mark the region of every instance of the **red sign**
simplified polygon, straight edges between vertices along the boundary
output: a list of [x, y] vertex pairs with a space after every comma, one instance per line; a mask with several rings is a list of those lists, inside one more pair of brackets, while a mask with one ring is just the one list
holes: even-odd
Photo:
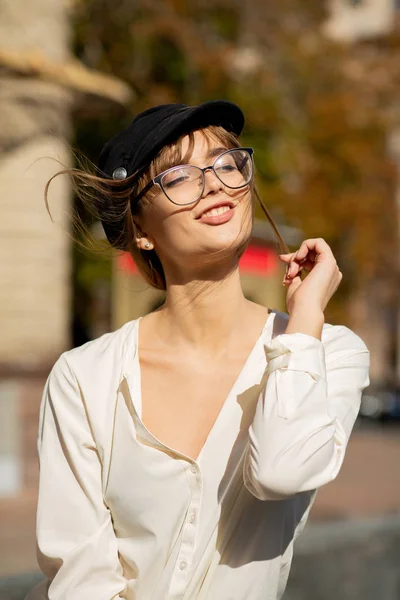
[[[239, 261], [239, 266], [242, 273], [269, 277], [275, 275], [277, 271], [279, 261], [276, 252], [270, 248], [263, 246], [252, 245], [249, 245]], [[117, 260], [118, 268], [123, 270], [129, 274], [138, 274], [138, 269], [132, 257], [129, 253], [124, 253], [119, 255]]]
[[253, 274], [267, 276], [272, 276], [276, 274], [278, 267], [279, 260], [275, 251], [270, 248], [263, 246], [259, 246], [250, 244], [240, 259], [239, 265], [241, 272], [248, 274]]

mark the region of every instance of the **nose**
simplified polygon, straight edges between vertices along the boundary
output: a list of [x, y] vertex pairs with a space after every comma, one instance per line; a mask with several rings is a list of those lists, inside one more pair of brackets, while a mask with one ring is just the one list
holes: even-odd
[[204, 186], [203, 197], [211, 193], [216, 193], [223, 189], [223, 185], [216, 175], [213, 171], [211, 167], [204, 171], [205, 184]]

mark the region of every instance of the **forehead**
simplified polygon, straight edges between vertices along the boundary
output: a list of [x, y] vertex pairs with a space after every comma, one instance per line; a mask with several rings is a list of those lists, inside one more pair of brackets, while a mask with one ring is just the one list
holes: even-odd
[[[198, 160], [210, 158], [215, 156], [215, 150], [222, 151], [227, 148], [225, 143], [210, 132], [205, 130], [193, 131], [194, 145], [190, 158], [192, 162]], [[189, 148], [189, 136], [182, 137], [181, 148], [182, 155], [185, 155]]]

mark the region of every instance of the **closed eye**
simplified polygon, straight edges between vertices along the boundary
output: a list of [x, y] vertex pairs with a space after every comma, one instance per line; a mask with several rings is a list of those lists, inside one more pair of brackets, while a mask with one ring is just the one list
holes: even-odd
[[171, 188], [178, 186], [178, 185], [183, 183], [188, 180], [188, 177], [186, 176], [179, 176], [181, 177], [177, 177], [167, 182], [163, 182], [164, 187], [168, 189]]
[[225, 171], [230, 172], [238, 169], [237, 168], [237, 167], [231, 164], [224, 164], [226, 165], [222, 165], [217, 168], [218, 171]]

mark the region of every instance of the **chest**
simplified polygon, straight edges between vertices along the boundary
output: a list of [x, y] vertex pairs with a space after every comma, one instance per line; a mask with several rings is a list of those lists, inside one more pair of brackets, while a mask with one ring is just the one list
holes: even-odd
[[239, 377], [243, 363], [243, 357], [239, 357], [226, 365], [208, 370], [181, 365], [173, 365], [161, 362], [157, 363], [145, 359], [141, 361], [141, 378], [142, 420], [147, 429], [162, 443], [196, 460], [216, 422], [227, 399]]

